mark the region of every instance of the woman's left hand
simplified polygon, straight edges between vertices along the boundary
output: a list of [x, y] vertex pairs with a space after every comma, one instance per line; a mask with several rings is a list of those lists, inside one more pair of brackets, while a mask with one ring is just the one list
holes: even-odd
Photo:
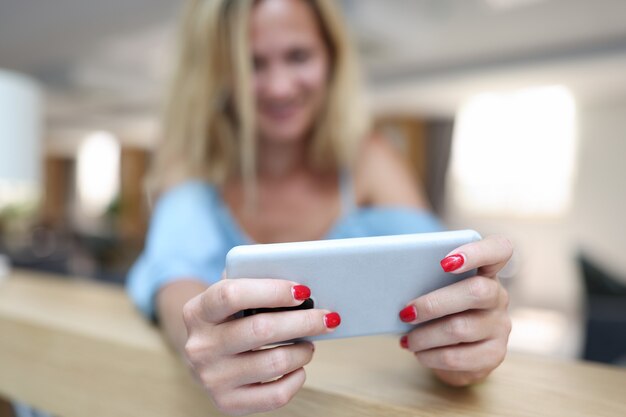
[[507, 310], [509, 298], [507, 293], [498, 280], [497, 274], [509, 260], [513, 251], [511, 241], [499, 236], [489, 236], [482, 240], [464, 245], [451, 252], [441, 263], [445, 271], [457, 274], [477, 268], [477, 275], [424, 295], [410, 302], [400, 313], [400, 318], [407, 323], [423, 324], [400, 339], [401, 346], [413, 352], [421, 364], [429, 368], [443, 381], [453, 386], [463, 386], [483, 379], [503, 361], [506, 354], [508, 338], [511, 328], [511, 322]]

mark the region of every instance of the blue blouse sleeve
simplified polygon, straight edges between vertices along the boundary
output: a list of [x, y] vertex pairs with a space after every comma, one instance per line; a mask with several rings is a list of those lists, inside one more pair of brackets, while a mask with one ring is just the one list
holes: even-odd
[[214, 189], [209, 185], [198, 181], [185, 183], [170, 190], [160, 197], [152, 214], [144, 250], [131, 269], [127, 278], [127, 290], [131, 298], [140, 310], [148, 317], [154, 318], [154, 298], [159, 288], [167, 283], [183, 277], [197, 278], [210, 284], [220, 279], [224, 266], [224, 258], [227, 250], [219, 224], [215, 217], [216, 210]]

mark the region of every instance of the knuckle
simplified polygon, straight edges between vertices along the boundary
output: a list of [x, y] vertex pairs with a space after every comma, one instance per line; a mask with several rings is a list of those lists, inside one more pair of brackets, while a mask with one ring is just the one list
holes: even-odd
[[237, 300], [238, 296], [238, 291], [236, 283], [231, 280], [224, 280], [220, 282], [217, 295], [220, 305], [232, 305]]
[[497, 298], [499, 288], [498, 284], [494, 281], [488, 278], [480, 277], [476, 277], [475, 279], [471, 279], [467, 282], [469, 294], [476, 300], [480, 302], [488, 302], [492, 301]]
[[212, 370], [207, 370], [200, 375], [200, 379], [206, 390], [211, 394], [216, 395], [219, 389], [226, 386], [229, 382], [228, 378], [224, 372], [219, 372]]
[[468, 318], [464, 316], [457, 316], [447, 321], [446, 329], [451, 336], [456, 340], [461, 341], [465, 339], [470, 333], [470, 324]]
[[187, 341], [184, 346], [184, 351], [187, 358], [192, 364], [196, 363], [201, 354], [203, 350], [202, 346], [199, 342], [196, 337], [190, 337]]
[[271, 340], [274, 333], [274, 327], [271, 319], [264, 314], [259, 314], [251, 317], [251, 332], [254, 337], [258, 340], [264, 341]]
[[213, 403], [219, 412], [229, 415], [235, 415], [236, 410], [233, 406], [232, 402], [222, 395], [211, 395]]
[[457, 351], [451, 348], [452, 349], [445, 349], [441, 352], [440, 357], [441, 362], [443, 366], [447, 369], [453, 370], [457, 370], [461, 368], [462, 364], [461, 358]]
[[291, 399], [293, 395], [286, 387], [280, 387], [269, 397], [269, 405], [270, 409], [275, 409], [280, 408], [288, 404]]
[[195, 311], [193, 299], [184, 304], [182, 311], [182, 317], [184, 322], [188, 329], [189, 329], [193, 322], [196, 315], [196, 311]]
[[219, 367], [214, 365], [205, 365], [201, 368], [195, 370], [195, 374], [206, 391], [211, 397], [215, 399], [219, 398], [223, 401], [226, 399], [229, 387], [232, 381], [230, 379], [230, 373], [219, 369]]
[[213, 387], [216, 386], [214, 376], [211, 372], [210, 372], [206, 370], [198, 372], [198, 376], [200, 381], [207, 391], [207, 392], [212, 393], [213, 391]]
[[418, 310], [418, 315], [427, 319], [437, 317], [439, 309], [439, 302], [436, 297], [432, 296], [426, 296], [420, 300], [416, 301], [416, 306]]
[[268, 368], [273, 375], [279, 376], [284, 374], [288, 368], [289, 364], [289, 353], [284, 349], [277, 348], [271, 349], [268, 353]]
[[183, 347], [184, 355], [191, 364], [205, 363], [212, 358], [215, 358], [218, 353], [219, 343], [212, 335], [208, 335], [205, 333], [198, 332], [189, 336]]

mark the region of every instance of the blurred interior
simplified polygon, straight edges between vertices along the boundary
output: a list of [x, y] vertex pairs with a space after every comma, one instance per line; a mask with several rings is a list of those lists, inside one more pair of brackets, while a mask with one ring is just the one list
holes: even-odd
[[[425, 183], [432, 206], [450, 228], [474, 228], [483, 234], [500, 233], [512, 238], [517, 252], [502, 277], [512, 296], [513, 330], [510, 349], [568, 358], [580, 358], [625, 365], [626, 350], [626, 196], [626, 2], [619, 0], [344, 0], [340, 2], [361, 56], [376, 127], [403, 149], [420, 180]], [[0, 0], [0, 150], [0, 277], [12, 267], [44, 270], [78, 278], [123, 283], [128, 268], [141, 249], [150, 215], [142, 180], [159, 136], [159, 108], [168, 74], [180, 1], [152, 0], [59, 0], [52, 3], [30, 0]], [[16, 128], [22, 119], [33, 129]]]

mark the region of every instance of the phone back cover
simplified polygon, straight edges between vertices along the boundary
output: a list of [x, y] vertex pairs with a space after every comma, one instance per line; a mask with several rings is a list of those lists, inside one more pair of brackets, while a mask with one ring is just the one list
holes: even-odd
[[475, 270], [460, 274], [445, 273], [439, 263], [449, 252], [461, 245], [482, 239], [477, 232], [470, 230], [444, 232], [289, 243], [246, 245], [233, 248], [226, 257], [226, 278], [271, 278], [291, 280], [308, 286], [311, 290], [315, 307], [339, 312], [342, 319], [341, 325], [332, 333], [306, 339], [313, 340], [390, 333], [404, 333], [414, 327], [400, 321], [398, 313], [412, 299], [475, 274]]

